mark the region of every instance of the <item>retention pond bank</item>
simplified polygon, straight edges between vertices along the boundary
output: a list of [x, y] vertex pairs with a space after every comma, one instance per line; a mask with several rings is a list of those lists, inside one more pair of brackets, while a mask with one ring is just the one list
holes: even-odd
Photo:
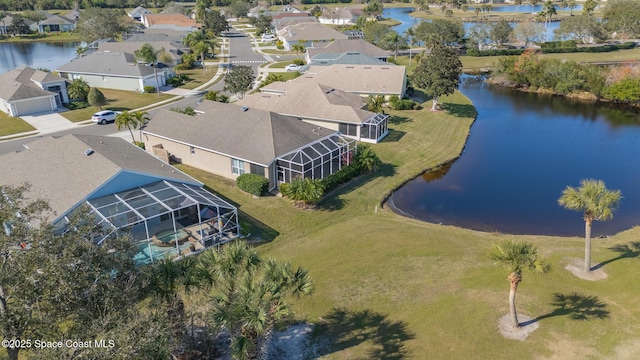
[[421, 220], [481, 230], [520, 234], [566, 235], [577, 236], [583, 234], [584, 226], [581, 214], [563, 209], [556, 202], [566, 185], [579, 186], [579, 179], [592, 178], [604, 180], [609, 188], [621, 190], [624, 196], [622, 204], [612, 220], [594, 224], [594, 235], [608, 235], [636, 226], [640, 217], [640, 187], [637, 180], [640, 176], [640, 167], [636, 164], [640, 155], [640, 116], [636, 112], [610, 107], [600, 103], [580, 102], [560, 97], [526, 93], [488, 85], [474, 77], [465, 77], [460, 91], [476, 105], [478, 116], [473, 127], [464, 153], [458, 160], [413, 180], [395, 192], [388, 201], [398, 211]]

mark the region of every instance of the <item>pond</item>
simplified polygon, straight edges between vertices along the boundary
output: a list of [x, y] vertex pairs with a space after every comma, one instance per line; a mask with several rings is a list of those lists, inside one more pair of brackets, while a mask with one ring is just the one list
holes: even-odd
[[[410, 27], [418, 25], [421, 21], [432, 21], [428, 19], [422, 19], [410, 16], [413, 11], [413, 8], [387, 8], [383, 10], [383, 17], [386, 18], [394, 19], [401, 22], [401, 24], [391, 27], [395, 31], [400, 35], [404, 35], [405, 31]], [[560, 23], [558, 20], [550, 23], [547, 29], [547, 33], [548, 39], [553, 39], [554, 35], [554, 30], [558, 28]], [[468, 32], [470, 28], [479, 23], [477, 22], [463, 22], [464, 29]], [[511, 27], [515, 27], [518, 23], [510, 23]], [[473, 18], [473, 12], [468, 15]]]
[[76, 48], [79, 44], [75, 42], [18, 42], [14, 43], [0, 43], [0, 74], [10, 70], [24, 65], [36, 68], [45, 68], [53, 71], [60, 66], [67, 63], [75, 57]]
[[563, 209], [556, 203], [566, 185], [577, 186], [582, 178], [602, 179], [610, 189], [621, 189], [623, 196], [621, 207], [610, 221], [594, 223], [593, 236], [613, 234], [640, 224], [640, 167], [637, 162], [640, 157], [640, 115], [634, 111], [611, 107], [601, 103], [585, 103], [554, 96], [546, 96], [515, 91], [489, 85], [464, 75], [460, 90], [475, 104], [478, 114], [464, 152], [458, 160], [434, 173], [428, 173], [411, 181], [392, 196], [389, 201], [398, 211], [421, 220], [487, 231], [496, 231], [515, 234], [535, 234], [580, 236], [584, 234], [584, 224], [580, 213]]
[[[491, 12], [501, 12], [524, 13], [535, 13], [539, 12], [543, 9], [543, 5], [541, 4], [534, 5], [533, 10], [530, 4], [518, 5], [501, 5], [483, 4], [486, 5], [492, 5], [492, 9]], [[573, 10], [573, 14], [581, 14], [582, 10], [582, 4], [576, 4], [576, 6]], [[564, 8], [560, 7], [559, 4], [555, 4], [556, 11], [572, 11], [568, 7]], [[476, 7], [470, 6], [468, 11], [473, 13]], [[481, 9], [482, 4], [478, 5]]]

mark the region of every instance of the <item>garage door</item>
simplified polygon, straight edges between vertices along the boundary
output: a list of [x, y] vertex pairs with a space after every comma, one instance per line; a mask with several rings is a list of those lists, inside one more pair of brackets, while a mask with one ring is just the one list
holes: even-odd
[[23, 101], [15, 102], [16, 109], [18, 114], [18, 116], [25, 115], [52, 110], [51, 102], [50, 98], [37, 98], [39, 99], [34, 99]]

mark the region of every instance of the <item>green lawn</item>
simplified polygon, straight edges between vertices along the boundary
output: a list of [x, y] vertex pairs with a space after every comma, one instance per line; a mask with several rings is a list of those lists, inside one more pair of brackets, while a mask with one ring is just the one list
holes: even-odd
[[205, 83], [211, 79], [215, 75], [217, 71], [217, 66], [207, 66], [207, 71], [205, 74], [201, 68], [188, 70], [180, 70], [178, 74], [185, 74], [189, 76], [193, 80], [191, 80], [180, 86], [180, 88], [189, 89], [193, 89]]
[[74, 33], [65, 32], [63, 33], [35, 34], [12, 37], [0, 38], [0, 42], [80, 42], [80, 38], [78, 34]]
[[[314, 342], [327, 345], [318, 352], [323, 359], [540, 359], [624, 358], [623, 354], [637, 354], [640, 350], [637, 340], [640, 335], [640, 309], [637, 305], [640, 289], [637, 273], [640, 268], [639, 253], [621, 254], [607, 248], [640, 238], [640, 227], [612, 237], [594, 241], [593, 256], [595, 261], [611, 261], [604, 268], [610, 278], [598, 282], [580, 281], [563, 268], [571, 258], [582, 258], [583, 239], [539, 236], [517, 236], [480, 232], [422, 222], [399, 216], [379, 206], [383, 196], [424, 170], [456, 158], [464, 146], [475, 112], [473, 106], [460, 93], [442, 100], [446, 112], [432, 113], [428, 101], [422, 110], [399, 112], [391, 111], [390, 134], [382, 143], [372, 146], [385, 163], [376, 174], [365, 176], [332, 194], [315, 210], [297, 210], [285, 199], [278, 197], [254, 198], [238, 190], [235, 183], [188, 167], [180, 167], [240, 207], [245, 229], [267, 242], [257, 247], [261, 253], [308, 267], [315, 282], [315, 294], [309, 298], [296, 301], [295, 311], [299, 319], [317, 323]], [[553, 265], [553, 272], [545, 278], [526, 274], [518, 292], [517, 304], [520, 313], [539, 318], [539, 329], [523, 342], [505, 339], [497, 332], [497, 320], [508, 312], [506, 270], [493, 266], [487, 256], [493, 244], [505, 239], [534, 242]], [[554, 304], [554, 294], [573, 295], [574, 303]]]
[[[109, 89], [100, 89], [108, 100], [108, 104], [103, 107], [103, 110], [127, 111], [155, 103], [156, 102], [171, 98], [173, 96], [161, 94], [159, 97], [156, 93], [151, 94]], [[77, 122], [90, 120], [92, 115], [101, 109], [91, 106], [87, 108], [63, 112], [61, 115], [73, 122]]]
[[276, 69], [283, 69], [288, 65], [293, 63], [293, 61], [282, 61], [280, 62], [275, 62], [270, 64], [269, 68]]
[[4, 136], [23, 133], [36, 130], [35, 128], [25, 121], [19, 117], [12, 117], [3, 112], [0, 111], [0, 136]]

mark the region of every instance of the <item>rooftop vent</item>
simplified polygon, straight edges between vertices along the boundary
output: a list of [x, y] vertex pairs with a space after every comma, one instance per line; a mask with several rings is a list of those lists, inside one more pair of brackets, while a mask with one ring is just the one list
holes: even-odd
[[89, 156], [93, 154], [94, 152], [94, 150], [90, 148], [86, 150], [85, 149], [84, 154], [87, 156]]
[[241, 110], [244, 112], [248, 111], [249, 109], [249, 107], [247, 106], [242, 106]]

